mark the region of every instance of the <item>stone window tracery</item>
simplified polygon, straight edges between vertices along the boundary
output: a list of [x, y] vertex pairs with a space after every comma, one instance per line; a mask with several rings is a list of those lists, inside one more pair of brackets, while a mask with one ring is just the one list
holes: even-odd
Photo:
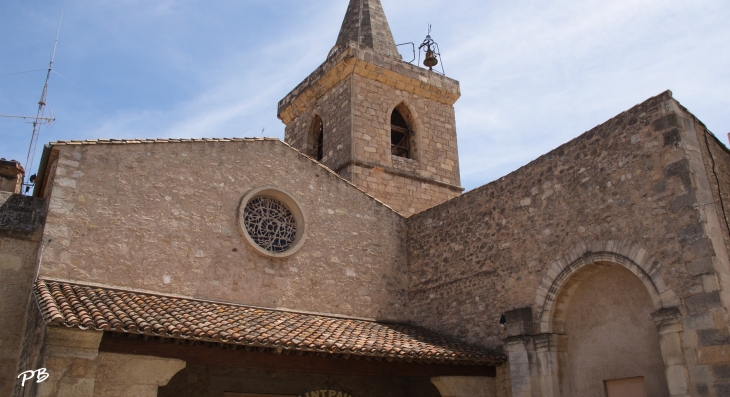
[[292, 255], [300, 249], [306, 240], [306, 221], [300, 205], [293, 195], [276, 186], [269, 185], [255, 188], [246, 193], [242, 199], [238, 211], [238, 219], [239, 231], [244, 239], [254, 251], [267, 257], [282, 258]]
[[296, 239], [297, 233], [297, 225], [293, 214], [282, 202], [270, 197], [257, 197], [248, 202], [244, 210], [244, 222], [247, 231], [252, 240], [261, 247], [268, 251], [278, 253], [286, 251], [292, 246]]

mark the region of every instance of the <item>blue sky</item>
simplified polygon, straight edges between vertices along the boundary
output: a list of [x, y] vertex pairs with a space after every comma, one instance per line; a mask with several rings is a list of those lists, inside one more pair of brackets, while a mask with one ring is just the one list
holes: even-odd
[[[498, 178], [640, 102], [667, 89], [725, 143], [730, 124], [730, 3], [726, 0], [599, 0], [511, 1], [381, 0], [397, 43], [423, 41], [429, 22], [433, 25], [432, 37], [440, 44], [446, 74], [461, 82], [462, 98], [455, 104], [463, 186], [471, 189]], [[348, 0], [174, 0], [67, 0], [48, 102], [57, 119], [52, 129], [42, 129], [39, 144], [66, 139], [186, 137], [245, 137], [265, 135], [283, 139], [284, 126], [276, 117], [276, 103], [321, 63], [336, 40]], [[0, 114], [34, 114], [44, 81], [44, 72], [5, 75], [47, 67], [63, 2], [54, 0], [3, 0], [0, 4], [0, 86]], [[0, 156], [25, 161], [32, 127], [16, 119], [0, 118]]]

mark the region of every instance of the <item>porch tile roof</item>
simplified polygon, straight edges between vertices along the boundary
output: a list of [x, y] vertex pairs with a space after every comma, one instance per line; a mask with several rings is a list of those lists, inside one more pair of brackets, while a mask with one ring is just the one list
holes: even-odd
[[482, 365], [501, 365], [506, 359], [505, 355], [455, 341], [414, 326], [301, 313], [127, 291], [39, 279], [34, 286], [35, 297], [46, 324], [89, 330], [132, 333], [152, 336], [264, 348], [340, 356], [358, 356], [385, 360], [441, 364]]

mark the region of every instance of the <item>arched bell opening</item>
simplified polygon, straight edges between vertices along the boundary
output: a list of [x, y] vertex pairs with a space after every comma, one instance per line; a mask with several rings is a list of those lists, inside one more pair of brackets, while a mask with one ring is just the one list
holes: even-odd
[[318, 161], [322, 161], [324, 154], [324, 132], [323, 121], [319, 115], [315, 115], [313, 119], [307, 141], [307, 150], [306, 154]]
[[558, 356], [558, 380], [562, 396], [601, 397], [622, 397], [622, 391], [629, 390], [631, 396], [659, 397], [669, 395], [659, 335], [652, 313], [656, 311], [654, 302], [644, 283], [634, 273], [620, 265], [604, 262], [584, 266], [573, 273], [564, 283], [554, 302], [551, 319], [553, 332], [564, 335], [562, 351]]
[[415, 146], [413, 126], [414, 122], [412, 114], [402, 102], [392, 110], [390, 121], [391, 125], [391, 155], [412, 159], [415, 157]]

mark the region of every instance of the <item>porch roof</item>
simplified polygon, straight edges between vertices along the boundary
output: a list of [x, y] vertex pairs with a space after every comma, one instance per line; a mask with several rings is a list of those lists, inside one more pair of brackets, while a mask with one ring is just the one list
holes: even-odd
[[107, 331], [271, 349], [277, 352], [314, 353], [345, 357], [356, 356], [386, 360], [435, 364], [480, 365], [501, 365], [506, 359], [505, 355], [456, 341], [415, 326], [311, 314], [184, 298], [89, 286], [65, 282], [39, 279], [34, 286], [35, 297], [46, 324], [88, 330]]

